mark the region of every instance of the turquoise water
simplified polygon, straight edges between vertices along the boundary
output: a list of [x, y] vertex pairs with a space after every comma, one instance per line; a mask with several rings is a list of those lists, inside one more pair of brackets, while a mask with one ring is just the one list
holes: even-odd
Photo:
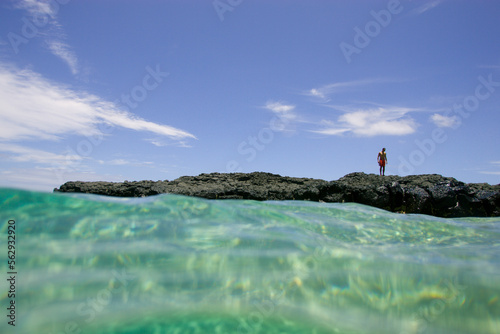
[[[0, 285], [1, 313], [0, 333], [128, 333], [318, 333], [500, 333], [500, 218], [484, 218], [442, 219], [428, 216], [396, 214], [358, 204], [330, 204], [298, 201], [264, 202], [237, 200], [214, 201], [171, 195], [134, 199], [113, 198], [91, 195], [52, 194], [0, 189], [0, 254], [7, 259], [8, 220], [14, 220], [16, 228], [16, 327], [8, 325], [9, 286], [5, 278]], [[6, 260], [1, 261], [1, 276], [9, 278]]]

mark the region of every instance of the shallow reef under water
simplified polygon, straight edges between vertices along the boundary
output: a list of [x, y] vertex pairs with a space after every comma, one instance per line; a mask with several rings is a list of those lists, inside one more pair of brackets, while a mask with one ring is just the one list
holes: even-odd
[[[5, 279], [0, 292], [3, 310], [0, 333], [39, 333], [43, 334], [82, 333], [106, 334], [119, 333], [371, 333], [500, 333], [500, 218], [470, 218], [446, 219], [429, 216], [397, 214], [355, 203], [320, 203], [297, 201], [210, 200], [174, 195], [162, 195], [143, 198], [116, 198], [92, 195], [52, 194], [0, 188], [0, 250], [7, 255], [8, 226], [15, 222], [16, 271], [15, 298], [10, 297]], [[16, 305], [16, 327], [9, 326], [6, 306], [14, 298]], [[2, 261], [1, 272], [7, 276], [7, 261]]]

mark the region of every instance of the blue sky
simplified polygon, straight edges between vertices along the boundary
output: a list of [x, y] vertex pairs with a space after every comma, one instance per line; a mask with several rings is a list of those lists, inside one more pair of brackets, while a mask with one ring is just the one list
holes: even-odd
[[168, 1], [25, 0], [0, 2], [0, 186], [49, 191], [68, 180], [171, 180], [181, 176], [212, 172], [263, 171], [289, 176], [335, 180], [351, 172], [378, 173], [377, 153], [386, 146], [389, 164], [385, 173], [399, 175], [437, 173], [467, 182], [500, 183], [500, 24], [500, 1], [407, 1], [189, 0]]

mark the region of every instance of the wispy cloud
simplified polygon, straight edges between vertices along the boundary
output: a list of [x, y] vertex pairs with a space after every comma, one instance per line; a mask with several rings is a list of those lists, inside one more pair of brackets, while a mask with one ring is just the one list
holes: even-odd
[[7, 141], [30, 140], [58, 140], [68, 135], [81, 135], [85, 136], [102, 134], [99, 125], [104, 124], [130, 129], [141, 132], [148, 132], [177, 141], [196, 138], [192, 133], [167, 125], [154, 123], [122, 110], [115, 104], [84, 92], [78, 92], [49, 81], [32, 71], [28, 70], [12, 70], [0, 65], [0, 140]]
[[[58, 151], [42, 148], [43, 142], [58, 141], [74, 138], [74, 136], [87, 136], [86, 140], [110, 137], [114, 127], [126, 128], [137, 132], [152, 134], [160, 140], [185, 148], [187, 142], [196, 138], [192, 133], [170, 126], [147, 121], [129, 112], [122, 110], [115, 103], [104, 100], [97, 96], [77, 91], [46, 79], [31, 70], [20, 70], [0, 63], [0, 153], [2, 161], [16, 164], [16, 168], [8, 170], [0, 170], [0, 182], [5, 186], [47, 190], [49, 186], [56, 186], [69, 179], [95, 179], [96, 175], [90, 164], [114, 166], [124, 165], [133, 166], [150, 166], [150, 163], [137, 160], [116, 159], [108, 160], [95, 160], [89, 156], [80, 156], [69, 147]], [[24, 170], [32, 175], [20, 173], [22, 166], [36, 166]]]
[[56, 12], [56, 7], [50, 1], [30, 0], [20, 0], [15, 4], [17, 8], [25, 10], [29, 12], [32, 16], [39, 15], [48, 15], [52, 18], [55, 18]]
[[371, 137], [381, 135], [386, 135], [401, 136], [410, 134], [415, 132], [418, 125], [415, 120], [407, 114], [413, 111], [417, 111], [418, 109], [403, 107], [386, 106], [370, 107], [358, 107], [354, 108], [350, 107], [335, 106], [334, 108], [344, 113], [335, 121], [327, 120], [321, 121], [319, 125], [321, 129], [315, 130], [311, 132], [326, 135], [336, 135], [351, 134], [362, 137]]
[[[65, 177], [78, 175], [78, 179], [82, 179], [82, 175], [88, 176], [93, 173], [88, 166], [82, 163], [90, 159], [73, 153], [67, 152], [55, 153], [30, 147], [28, 143], [24, 145], [0, 142], [0, 150], [3, 162], [13, 162], [17, 164], [15, 168], [6, 169], [0, 171], [0, 178], [1, 186], [9, 186], [17, 188], [25, 188], [35, 190], [49, 190], [59, 185], [64, 181], [62, 177], [64, 174]], [[35, 166], [23, 169], [22, 166]]]
[[460, 119], [456, 116], [449, 116], [438, 114], [433, 114], [430, 118], [431, 122], [433, 123], [438, 127], [453, 127], [451, 128], [458, 126], [460, 123]]
[[500, 65], [481, 65], [477, 67], [481, 68], [492, 69], [500, 70]]
[[183, 148], [190, 148], [194, 147], [187, 141], [189, 140], [184, 140], [180, 139], [173, 142], [170, 140], [166, 140], [163, 138], [158, 137], [154, 138], [147, 138], [144, 140], [158, 147], [164, 147], [173, 146]]
[[433, 1], [429, 1], [417, 7], [410, 11], [409, 15], [420, 15], [436, 7], [445, 1], [446, 0], [435, 0]]
[[500, 161], [491, 161], [490, 164], [492, 165], [491, 169], [497, 169], [495, 170], [482, 171], [479, 173], [483, 174], [490, 175], [500, 175], [500, 170], [498, 170], [500, 167]]
[[493, 175], [500, 175], [500, 171], [481, 171], [480, 173], [482, 174]]
[[123, 181], [123, 177], [115, 174], [100, 174], [90, 171], [72, 170], [68, 170], [64, 172], [65, 179], [58, 179], [53, 176], [60, 172], [60, 168], [52, 167], [42, 167], [38, 166], [33, 168], [22, 168], [0, 171], [0, 182], [2, 183], [2, 187], [11, 187], [19, 189], [19, 188], [31, 190], [46, 191], [51, 191], [55, 188], [60, 186], [64, 182], [68, 180], [93, 181], [105, 180], [107, 181], [114, 182]]
[[369, 79], [365, 79], [333, 83], [310, 89], [302, 94], [314, 98], [324, 103], [331, 101], [330, 97], [331, 95], [339, 93], [369, 85], [388, 82], [394, 81], [393, 80], [382, 78], [373, 78]]
[[297, 119], [297, 114], [292, 111], [295, 109], [295, 105], [286, 104], [282, 102], [268, 101], [265, 106], [265, 108], [273, 112], [273, 113], [281, 118], [287, 119], [289, 120], [293, 120]]
[[47, 42], [49, 50], [56, 56], [63, 60], [68, 66], [73, 75], [79, 74], [78, 60], [74, 52], [70, 48], [67, 44], [59, 40], [51, 40]]
[[44, 25], [47, 27], [46, 31], [42, 35], [46, 44], [51, 53], [66, 63], [73, 75], [79, 74], [80, 70], [79, 63], [76, 55], [70, 46], [70, 45], [65, 42], [66, 35], [62, 26], [57, 19], [57, 15], [60, 9], [60, 5], [55, 1], [33, 0], [20, 0], [16, 5], [17, 8], [24, 10], [32, 17], [37, 19], [38, 21], [45, 19], [47, 23]]
[[151, 166], [153, 165], [153, 162], [145, 161], [139, 161], [135, 159], [128, 159], [118, 158], [120, 159], [115, 159], [104, 161], [106, 160], [98, 160], [98, 163], [102, 165], [121, 166], [134, 166], [138, 167]]
[[69, 162], [77, 162], [83, 159], [81, 156], [75, 155], [62, 154], [58, 154], [28, 147], [20, 145], [8, 143], [4, 143], [0, 142], [0, 152], [8, 152], [11, 156], [10, 160], [17, 162], [27, 162], [39, 164], [56, 165], [65, 165]]
[[273, 126], [273, 130], [278, 131], [291, 133], [295, 131], [297, 123], [303, 122], [302, 118], [294, 111], [296, 107], [295, 105], [288, 104], [284, 102], [274, 101], [269, 101], [265, 104], [264, 108], [272, 112], [279, 120], [279, 125], [274, 127]]

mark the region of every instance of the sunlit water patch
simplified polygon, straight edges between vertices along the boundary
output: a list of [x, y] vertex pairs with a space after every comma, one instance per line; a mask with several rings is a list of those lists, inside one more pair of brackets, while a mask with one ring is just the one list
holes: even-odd
[[[3, 189], [0, 193], [0, 239], [2, 258], [7, 259], [8, 220], [16, 220], [16, 327], [9, 326], [6, 307], [10, 301], [6, 279], [0, 287], [3, 312], [0, 333], [157, 333], [441, 333], [500, 333], [500, 218], [444, 219], [421, 215], [401, 215], [357, 204], [331, 204], [295, 201], [265, 202], [227, 200], [219, 201], [167, 195], [138, 199], [125, 199], [86, 195], [49, 194]], [[7, 260], [2, 260], [1, 273], [7, 277]]]

